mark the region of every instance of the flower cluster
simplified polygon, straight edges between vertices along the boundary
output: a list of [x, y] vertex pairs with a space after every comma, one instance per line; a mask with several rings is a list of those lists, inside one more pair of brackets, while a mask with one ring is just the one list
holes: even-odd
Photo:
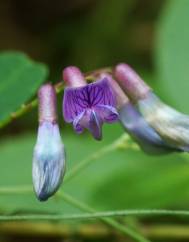
[[[88, 84], [82, 72], [76, 67], [72, 66], [68, 67], [63, 70], [63, 78], [65, 86], [63, 101], [63, 114], [64, 120], [68, 123], [72, 123], [74, 130], [79, 134], [83, 133], [86, 128], [96, 140], [102, 140], [102, 124], [109, 123], [120, 122], [126, 132], [136, 141], [143, 151], [153, 155], [168, 153], [178, 151], [189, 151], [189, 116], [182, 114], [165, 104], [156, 96], [152, 90], [129, 65], [121, 63], [117, 65], [110, 73], [103, 71], [93, 73], [94, 82]], [[39, 91], [39, 125], [37, 141], [34, 151], [33, 166], [33, 179], [34, 189], [38, 199], [42, 201], [46, 200], [56, 192], [62, 181], [65, 171], [65, 153], [63, 144], [61, 140], [57, 119], [56, 108], [56, 97], [54, 87], [50, 84], [44, 84]]]

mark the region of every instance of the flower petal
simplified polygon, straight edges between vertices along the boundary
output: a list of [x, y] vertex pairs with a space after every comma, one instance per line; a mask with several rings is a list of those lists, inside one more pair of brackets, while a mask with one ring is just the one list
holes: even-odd
[[85, 114], [85, 111], [84, 111], [78, 115], [74, 120], [73, 122], [73, 126], [75, 131], [80, 134], [81, 133], [83, 132], [84, 128], [81, 124], [82, 122], [82, 120]]
[[[79, 90], [83, 88], [65, 88], [64, 92], [63, 107], [63, 113], [65, 121], [69, 123], [72, 122], [75, 118], [77, 116], [84, 111], [87, 106], [87, 103], [81, 101], [82, 96], [82, 92]], [[81, 95], [81, 99], [80, 96], [80, 94]]]
[[101, 140], [102, 138], [102, 121], [101, 119], [95, 111], [91, 111], [89, 125], [89, 130], [92, 134], [95, 139], [97, 140]]
[[116, 122], [118, 119], [118, 115], [119, 115], [117, 111], [114, 107], [107, 105], [99, 105], [95, 107], [95, 110], [99, 115], [104, 122], [111, 123]]
[[64, 92], [63, 107], [63, 113], [65, 121], [69, 123], [74, 121], [75, 117], [77, 116], [86, 109], [89, 109], [94, 107], [98, 105], [107, 105], [115, 107], [115, 98], [112, 90], [106, 78], [103, 78], [105, 79], [87, 85], [82, 87], [72, 88], [66, 88]]
[[158, 134], [147, 122], [143, 117], [131, 103], [129, 103], [125, 105], [119, 110], [119, 115], [120, 121], [125, 130], [127, 131], [145, 152], [152, 154], [157, 154], [168, 153], [172, 151], [176, 151], [178, 149], [175, 149], [166, 144], [163, 140]]
[[87, 92], [89, 93], [89, 97], [88, 102], [92, 105], [89, 107], [94, 107], [98, 105], [107, 105], [115, 107], [116, 105], [116, 101], [114, 96], [113, 91], [111, 87], [107, 78], [103, 78], [103, 79], [90, 84], [87, 87]]

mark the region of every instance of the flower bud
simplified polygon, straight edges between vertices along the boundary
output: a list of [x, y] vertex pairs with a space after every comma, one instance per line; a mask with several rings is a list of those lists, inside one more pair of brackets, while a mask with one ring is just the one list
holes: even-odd
[[41, 201], [45, 201], [56, 192], [60, 185], [62, 181], [64, 175], [65, 169], [65, 155], [64, 146], [61, 140], [59, 128], [57, 123], [56, 108], [56, 96], [55, 91], [52, 85], [46, 84], [41, 87], [38, 93], [39, 101], [39, 124], [37, 140], [34, 150], [33, 163], [32, 173], [34, 190], [38, 199]]
[[78, 87], [85, 86], [86, 84], [86, 82], [84, 76], [80, 70], [80, 69], [74, 66], [68, 66], [70, 67], [66, 67], [63, 71], [63, 79], [67, 87]]
[[112, 77], [111, 75], [107, 73], [102, 73], [104, 74], [100, 74], [100, 77], [107, 78], [114, 92], [115, 96], [117, 100], [117, 105], [119, 116], [119, 120], [121, 124], [126, 131], [138, 144], [142, 150], [149, 154], [161, 154], [168, 153], [175, 150], [166, 144], [154, 129], [150, 126], [137, 109], [130, 101], [126, 95], [122, 90], [118, 84]]
[[151, 92], [146, 99], [141, 100], [137, 103], [138, 108], [143, 115], [147, 121], [158, 133], [162, 138], [164, 140], [170, 145], [179, 149], [182, 151], [189, 151], [189, 116], [181, 113], [177, 111], [169, 106], [165, 104], [152, 92]]
[[119, 113], [119, 118], [121, 123], [124, 128], [139, 145], [143, 151], [144, 151], [149, 154], [163, 154], [172, 152], [178, 149], [176, 149], [165, 142], [156, 131], [155, 129], [151, 127], [141, 114], [132, 103], [128, 103], [126, 104], [120, 108]]
[[157, 132], [167, 145], [178, 150], [183, 151], [189, 151], [189, 116], [188, 116], [177, 111], [165, 104], [154, 94], [150, 88], [138, 75], [133, 69], [126, 64], [120, 64], [115, 67], [114, 74], [117, 80], [123, 88], [124, 92], [128, 94], [132, 101], [135, 102], [138, 109], [150, 126]]
[[141, 99], [144, 99], [148, 94], [151, 89], [129, 65], [122, 63], [120, 64], [119, 64], [115, 67], [114, 74], [116, 79], [124, 91], [134, 103]]

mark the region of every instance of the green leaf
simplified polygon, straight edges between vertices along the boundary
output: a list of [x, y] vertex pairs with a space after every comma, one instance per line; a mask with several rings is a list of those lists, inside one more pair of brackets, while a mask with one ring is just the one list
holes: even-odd
[[159, 84], [166, 94], [168, 99], [169, 97], [172, 104], [182, 111], [189, 113], [188, 97], [189, 83], [189, 53], [188, 49], [189, 37], [189, 30], [188, 26], [189, 18], [189, 0], [169, 0], [161, 16], [158, 28], [157, 34], [156, 49], [155, 48], [156, 60], [157, 66], [160, 83]]
[[0, 111], [1, 109], [0, 116], [0, 122], [4, 120], [10, 116], [12, 112], [16, 111], [23, 104], [36, 93], [37, 88], [44, 82], [47, 76], [48, 71], [45, 65], [38, 63], [36, 63], [31, 60], [25, 55], [21, 53], [17, 52], [4, 52], [0, 54]]

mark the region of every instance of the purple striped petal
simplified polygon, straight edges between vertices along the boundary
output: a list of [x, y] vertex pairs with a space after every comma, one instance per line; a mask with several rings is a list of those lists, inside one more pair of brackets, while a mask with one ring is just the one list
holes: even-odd
[[82, 120], [85, 114], [85, 111], [84, 111], [77, 116], [76, 117], [73, 122], [73, 126], [75, 131], [80, 134], [81, 133], [83, 132], [84, 128], [81, 123], [82, 123]]
[[110, 86], [107, 78], [105, 78], [99, 81], [95, 81], [97, 82], [90, 84], [86, 86], [86, 91], [89, 95], [88, 96], [88, 102], [90, 105], [90, 107], [94, 107], [98, 105], [106, 105], [115, 106], [116, 104], [114, 95], [111, 87]]
[[107, 78], [101, 80], [94, 83], [89, 84], [82, 87], [70, 88], [66, 88], [64, 93], [63, 108], [63, 113], [65, 121], [69, 123], [73, 122], [73, 127], [77, 133], [82, 133], [85, 128], [89, 130], [92, 134], [95, 139], [101, 140], [102, 136], [102, 126], [103, 122], [111, 123], [118, 120], [118, 114], [115, 108], [116, 104], [114, 94]]
[[118, 119], [118, 113], [116, 109], [114, 107], [106, 105], [97, 105], [99, 106], [95, 107], [95, 111], [99, 114], [101, 118], [104, 122], [111, 123], [116, 122]]
[[74, 118], [85, 110], [85, 106], [82, 104], [80, 104], [80, 100], [78, 100], [77, 93], [78, 93], [78, 89], [81, 89], [79, 88], [65, 88], [64, 94], [63, 105], [63, 113], [65, 121], [69, 123], [72, 122], [73, 122]]
[[63, 113], [65, 121], [69, 123], [73, 121], [75, 117], [85, 110], [85, 109], [89, 109], [94, 107], [98, 105], [104, 105], [115, 106], [115, 99], [111, 88], [108, 83], [108, 81], [105, 77], [103, 80], [92, 83], [87, 85], [83, 87], [75, 88], [66, 88], [64, 92], [63, 109]]
[[93, 110], [87, 110], [83, 112], [74, 119], [73, 124], [74, 128], [77, 133], [82, 133], [84, 129], [85, 128], [89, 130], [95, 139], [100, 140], [101, 140], [102, 136], [102, 120], [98, 114]]
[[100, 140], [102, 139], [102, 121], [98, 114], [95, 111], [91, 111], [89, 125], [89, 130], [95, 139]]

